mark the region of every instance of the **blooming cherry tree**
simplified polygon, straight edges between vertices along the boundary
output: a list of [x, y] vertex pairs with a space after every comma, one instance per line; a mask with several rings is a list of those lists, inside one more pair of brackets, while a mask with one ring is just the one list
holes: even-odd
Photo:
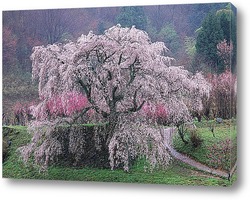
[[173, 122], [179, 121], [183, 117], [183, 121], [187, 121], [189, 117], [188, 106], [192, 109], [201, 109], [201, 104], [200, 97], [209, 93], [209, 86], [203, 77], [200, 73], [193, 75], [182, 67], [171, 66], [174, 59], [166, 56], [167, 49], [163, 42], [158, 42], [152, 43], [146, 32], [139, 30], [134, 27], [130, 28], [122, 28], [118, 25], [105, 31], [104, 35], [96, 35], [91, 32], [87, 35], [83, 35], [75, 42], [70, 42], [66, 44], [57, 44], [35, 47], [31, 58], [33, 62], [33, 78], [39, 80], [39, 94], [42, 99], [46, 101], [53, 96], [69, 91], [76, 91], [85, 94], [92, 109], [101, 114], [105, 118], [115, 120], [120, 113], [138, 112], [146, 102], [152, 102], [166, 104]]
[[220, 117], [224, 119], [231, 119], [232, 117], [236, 117], [237, 113], [237, 76], [230, 71], [230, 69], [226, 69], [224, 72], [218, 75], [216, 74], [208, 74], [206, 80], [212, 85], [212, 89], [210, 92], [210, 98], [203, 101], [205, 117], [209, 118], [215, 118]]
[[[136, 148], [142, 144], [140, 151], [141, 155], [145, 154], [145, 146], [149, 137], [158, 144], [151, 147], [156, 148], [152, 154], [147, 153], [148, 160], [154, 167], [158, 157], [166, 166], [169, 162], [169, 156], [166, 150], [156, 150], [163, 144], [163, 140], [160, 140], [160, 131], [153, 131], [151, 127], [142, 125], [144, 121], [142, 116], [136, 115], [142, 108], [145, 104], [156, 105], [160, 105], [165, 109], [161, 111], [160, 115], [167, 115], [169, 124], [178, 125], [192, 120], [190, 113], [191, 110], [198, 110], [202, 109], [201, 98], [209, 94], [210, 86], [205, 80], [201, 73], [192, 74], [181, 66], [173, 66], [174, 59], [167, 56], [168, 50], [163, 42], [152, 42], [147, 33], [134, 27], [130, 28], [122, 28], [119, 24], [105, 31], [103, 35], [97, 35], [90, 31], [88, 35], [83, 35], [75, 42], [69, 42], [65, 44], [55, 44], [35, 47], [31, 57], [33, 78], [38, 80], [39, 86], [39, 96], [42, 101], [38, 106], [42, 111], [49, 101], [57, 95], [73, 91], [86, 96], [87, 100], [85, 106], [77, 110], [78, 114], [71, 117], [70, 123], [74, 122], [74, 119], [92, 110], [101, 116], [104, 121], [109, 123], [109, 128], [107, 138], [107, 145], [109, 146], [111, 166], [114, 167], [115, 164], [124, 163], [124, 169], [128, 168], [128, 157], [135, 154]], [[129, 137], [137, 141], [129, 149], [129, 143]], [[151, 131], [142, 135], [142, 127]], [[34, 109], [34, 114], [39, 111], [39, 109]], [[140, 121], [141, 125], [133, 122]], [[124, 135], [129, 136], [124, 139]], [[125, 150], [127, 154], [122, 154]], [[114, 158], [117, 158], [115, 163]]]
[[233, 51], [233, 45], [231, 40], [229, 44], [228, 43], [224, 38], [224, 40], [218, 43], [217, 46], [217, 54], [220, 56], [224, 63], [227, 68], [229, 67], [231, 63], [231, 59]]

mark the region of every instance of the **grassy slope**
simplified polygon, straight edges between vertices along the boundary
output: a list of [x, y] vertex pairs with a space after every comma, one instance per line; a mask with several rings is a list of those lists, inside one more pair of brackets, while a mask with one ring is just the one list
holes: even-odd
[[[235, 147], [237, 146], [237, 131], [236, 133], [237, 128], [235, 124], [230, 124], [227, 122], [223, 124], [217, 124], [214, 130], [214, 133], [215, 137], [213, 137], [213, 135], [209, 128], [205, 125], [207, 124], [198, 123], [197, 125], [199, 133], [203, 142], [201, 146], [197, 148], [192, 147], [191, 143], [190, 143], [186, 145], [183, 143], [178, 135], [175, 136], [174, 141], [174, 146], [176, 150], [183, 153], [188, 155], [196, 160], [209, 166], [210, 164], [207, 157], [208, 153], [207, 147], [211, 146], [214, 144], [227, 138], [231, 138]], [[188, 141], [189, 139], [189, 135], [187, 134], [186, 136]], [[237, 154], [236, 150], [234, 153], [235, 159], [236, 157], [236, 152]], [[233, 161], [232, 165], [234, 165], [235, 161]]]
[[12, 142], [8, 158], [3, 165], [3, 170], [2, 174], [4, 178], [31, 179], [65, 180], [90, 181], [113, 182], [139, 183], [160, 184], [183, 185], [209, 185], [228, 186], [232, 184], [231, 182], [218, 178], [212, 177], [203, 173], [195, 171], [183, 164], [179, 163], [175, 161], [171, 164], [167, 170], [161, 170], [150, 173], [144, 172], [143, 166], [142, 162], [137, 162], [132, 168], [129, 173], [127, 173], [121, 170], [116, 170], [112, 171], [108, 169], [100, 169], [84, 168], [80, 169], [58, 166], [52, 166], [49, 168], [47, 173], [39, 173], [38, 169], [35, 168], [31, 165], [28, 166], [23, 164], [23, 163], [20, 159], [16, 150], [20, 146], [24, 145], [30, 141], [31, 137], [27, 132], [26, 127], [16, 126], [12, 128], [14, 128], [19, 132], [9, 136]]

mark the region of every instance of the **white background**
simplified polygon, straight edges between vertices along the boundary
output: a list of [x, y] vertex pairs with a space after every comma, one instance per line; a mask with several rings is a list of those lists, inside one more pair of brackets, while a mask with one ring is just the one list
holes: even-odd
[[[238, 9], [238, 80], [239, 84], [238, 89], [238, 163], [238, 182], [233, 186], [228, 188], [216, 187], [192, 186], [147, 185], [143, 184], [100, 183], [82, 182], [51, 181], [31, 180], [20, 180], [0, 179], [0, 198], [21, 200], [24, 199], [57, 199], [59, 200], [70, 199], [136, 199], [140, 200], [147, 199], [172, 199], [186, 199], [203, 199], [218, 200], [227, 199], [250, 199], [250, 166], [249, 164], [250, 152], [250, 118], [248, 112], [250, 111], [249, 106], [250, 99], [249, 98], [250, 76], [249, 78], [250, 65], [248, 66], [247, 60], [250, 55], [248, 49], [250, 33], [249, 31], [250, 17], [250, 12], [249, 1], [243, 0], [233, 0], [231, 1]], [[187, 3], [203, 3], [224, 2], [216, 0], [199, 1], [189, 0], [156, 0], [152, 1], [148, 0], [108, 0], [104, 1], [92, 0], [87, 1], [85, 0], [1, 0], [0, 6], [1, 10], [31, 9], [50, 8], [67, 8], [82, 7], [105, 6], [138, 5], [166, 4]], [[2, 173], [2, 165], [0, 169]], [[0, 90], [2, 86], [0, 83]]]

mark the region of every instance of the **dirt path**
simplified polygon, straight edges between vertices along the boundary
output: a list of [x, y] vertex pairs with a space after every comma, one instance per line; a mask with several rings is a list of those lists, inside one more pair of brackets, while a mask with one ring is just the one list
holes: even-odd
[[165, 144], [167, 149], [174, 158], [183, 162], [202, 171], [207, 172], [211, 174], [225, 178], [230, 178], [228, 173], [223, 171], [211, 168], [194, 160], [189, 157], [178, 152], [173, 148], [173, 137], [176, 131], [175, 132], [175, 128], [167, 128], [163, 130], [164, 132], [164, 138]]

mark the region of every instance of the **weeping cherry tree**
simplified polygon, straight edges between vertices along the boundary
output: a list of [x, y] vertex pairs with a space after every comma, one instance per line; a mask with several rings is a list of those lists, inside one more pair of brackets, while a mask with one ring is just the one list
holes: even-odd
[[[75, 42], [69, 42], [65, 44], [56, 44], [35, 47], [31, 56], [33, 78], [39, 82], [39, 94], [41, 102], [32, 110], [36, 119], [29, 128], [33, 130], [38, 126], [52, 127], [51, 124], [57, 124], [65, 123], [74, 124], [80, 116], [84, 115], [91, 110], [101, 117], [102, 121], [108, 124], [107, 131], [98, 134], [105, 134], [104, 138], [109, 154], [109, 160], [111, 168], [122, 165], [125, 171], [129, 170], [129, 160], [142, 156], [149, 162], [151, 169], [161, 166], [167, 166], [171, 158], [165, 148], [163, 136], [160, 129], [145, 121], [144, 117], [138, 112], [146, 105], [163, 105], [167, 111], [168, 124], [177, 125], [193, 120], [189, 112], [202, 109], [201, 98], [209, 94], [210, 87], [201, 73], [192, 74], [181, 66], [173, 66], [174, 59], [167, 56], [168, 49], [163, 42], [151, 42], [147, 33], [134, 27], [130, 28], [122, 28], [119, 24], [105, 31], [103, 35], [97, 35], [90, 31], [88, 35], [83, 35]], [[46, 113], [46, 102], [57, 95], [66, 94], [73, 91], [86, 96], [88, 102], [85, 107], [71, 115], [64, 118], [61, 116], [56, 119], [50, 120]], [[34, 151], [36, 163], [47, 166], [60, 153], [60, 143], [47, 140], [48, 144], [41, 148], [35, 133], [32, 143], [21, 149], [23, 157], [27, 160]], [[48, 131], [45, 138], [51, 136]], [[73, 142], [68, 146], [75, 146]], [[43, 113], [44, 117], [38, 117]]]

